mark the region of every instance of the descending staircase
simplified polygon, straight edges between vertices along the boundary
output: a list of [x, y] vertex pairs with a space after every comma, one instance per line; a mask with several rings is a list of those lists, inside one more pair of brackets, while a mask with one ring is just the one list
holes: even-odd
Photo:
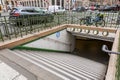
[[17, 64], [24, 68], [28, 70], [35, 75], [40, 78], [46, 80], [104, 80], [106, 70], [107, 66], [108, 65], [103, 64], [93, 61], [92, 60], [77, 56], [70, 54], [61, 53], [53, 52], [37, 51], [20, 50], [14, 50], [12, 51], [8, 49], [7, 49], [0, 51], [0, 55], [1, 55], [8, 58], [13, 61]]

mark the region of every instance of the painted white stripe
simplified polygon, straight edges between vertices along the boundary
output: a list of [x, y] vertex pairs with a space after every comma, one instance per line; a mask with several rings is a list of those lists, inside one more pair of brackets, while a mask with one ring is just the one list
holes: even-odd
[[[82, 67], [84, 70], [89, 70], [93, 74], [102, 76], [101, 75], [105, 75], [103, 74], [104, 72], [106, 67], [99, 67], [97, 68], [98, 65], [100, 66], [100, 64], [93, 64], [94, 62], [90, 62], [87, 60], [87, 61], [85, 59], [83, 59], [84, 60], [84, 64], [81, 59], [81, 61], [79, 61], [80, 63], [76, 62], [77, 61], [77, 59], [73, 60], [70, 61], [70, 58], [72, 58], [72, 57], [66, 57], [66, 60], [65, 63], [67, 63], [72, 65], [76, 65], [77, 67]], [[62, 61], [62, 58], [60, 59], [60, 58], [58, 58], [57, 56], [55, 58], [57, 58], [60, 61], [61, 60]], [[95, 66], [93, 67], [93, 65], [97, 65], [97, 66]], [[51, 58], [53, 58], [53, 56], [51, 56]], [[87, 64], [91, 64], [91, 65], [87, 65]], [[50, 57], [50, 55], [48, 55]], [[76, 63], [74, 63], [75, 61]], [[67, 59], [67, 58], [69, 58]], [[81, 65], [81, 64], [83, 64]], [[76, 61], [75, 60], [76, 60]], [[85, 62], [86, 61], [86, 62]], [[97, 69], [96, 68], [97, 68]], [[98, 70], [99, 69], [99, 70]]]
[[[89, 70], [91, 74], [94, 74], [94, 75], [100, 75], [101, 76], [101, 74], [98, 72], [102, 70], [103, 71], [103, 69], [105, 69], [105, 67], [103, 67], [96, 71], [96, 70], [93, 69], [91, 70], [91, 68], [88, 67], [92, 67], [93, 65], [99, 65], [99, 64], [92, 64], [91, 66], [90, 65], [89, 66], [87, 66], [84, 63], [86, 63], [86, 64], [90, 64], [90, 62], [88, 60], [85, 62], [85, 59], [83, 59], [84, 60], [84, 63], [82, 64], [82, 60], [81, 61], [79, 61], [81, 63], [75, 64], [76, 66], [81, 67], [83, 70], [86, 70], [86, 69]], [[58, 56], [53, 56], [53, 55], [46, 55], [48, 57], [49, 56], [50, 57], [51, 56], [51, 58], [56, 58], [56, 60], [62, 61], [63, 58], [60, 57], [60, 58]], [[66, 57], [66, 60], [68, 60], [68, 61], [66, 61], [65, 65], [67, 63], [72, 65], [74, 65], [74, 61], [71, 61], [71, 62], [69, 61], [70, 60], [70, 58], [72, 58], [72, 57]], [[43, 56], [45, 56], [45, 54], [43, 54]], [[96, 68], [96, 67], [93, 67], [93, 68]], [[42, 53], [40, 55], [42, 55]], [[91, 63], [93, 63], [92, 61]], [[77, 61], [76, 59], [75, 60]], [[100, 69], [102, 69], [100, 70]], [[52, 53], [53, 54], [53, 53]], [[57, 54], [57, 53], [56, 53]], [[68, 58], [68, 59], [67, 59]], [[88, 61], [88, 62], [87, 61]], [[70, 62], [70, 63], [69, 63]], [[86, 62], [87, 62], [87, 63]], [[82, 65], [81, 64], [82, 64]]]
[[[64, 64], [70, 66], [71, 66], [77, 69], [78, 72], [82, 71], [83, 72], [97, 77], [101, 77], [102, 75], [98, 74], [95, 72], [95, 73], [89, 69], [88, 69], [84, 67], [83, 68], [83, 63], [81, 67], [81, 64], [77, 66], [80, 66], [78, 67], [75, 66], [77, 65], [73, 66], [73, 64], [69, 64], [73, 61], [69, 62], [69, 61], [66, 63], [65, 64], [62, 60], [61, 62], [62, 58], [58, 59], [58, 55], [57, 57], [52, 55], [53, 54], [55, 53], [50, 54], [46, 53], [44, 55], [44, 51], [43, 53], [40, 53], [40, 54], [36, 51], [32, 52], [34, 51], [28, 51], [30, 52], [26, 51], [24, 51], [22, 52], [28, 53], [39, 54], [39, 55], [49, 57], [50, 59], [54, 59], [54, 61], [59, 62], [62, 64]], [[69, 59], [73, 57], [67, 57]], [[104, 72], [105, 71], [102, 72], [103, 74]], [[61, 56], [63, 56], [62, 54]], [[89, 64], [88, 62], [87, 64]], [[88, 67], [90, 67], [89, 65]], [[36, 52], [37, 52], [38, 53], [36, 53]], [[56, 52], [56, 54], [57, 54], [57, 53]], [[51, 57], [50, 58], [50, 56], [51, 56]], [[61, 60], [60, 61], [60, 59], [61, 59]], [[85, 60], [85, 59], [84, 58], [84, 60]], [[88, 61], [88, 60], [87, 59], [87, 61]], [[103, 75], [104, 76], [104, 74]]]
[[60, 77], [65, 80], [71, 80], [66, 77], [54, 71], [53, 71], [50, 69], [42, 65], [41, 65], [34, 61], [26, 57], [25, 57], [22, 55], [15, 53], [13, 54], [17, 54], [16, 55], [23, 58], [27, 60], [40, 67], [56, 75]]
[[45, 62], [35, 58], [34, 57], [29, 55], [25, 53], [19, 52], [20, 54], [25, 55], [28, 57], [40, 62], [52, 68], [58, 70], [56, 71], [62, 72], [62, 73], [67, 75], [75, 79], [76, 80], [81, 80], [81, 79], [66, 72], [54, 66], [47, 63], [45, 63]]
[[[61, 62], [59, 63], [64, 64], [75, 68], [78, 69], [77, 72], [78, 70], [81, 71], [82, 69], [83, 72], [99, 77], [97, 76], [101, 76], [101, 75], [97, 73], [98, 71], [97, 72], [93, 72], [89, 69], [83, 66], [83, 64], [81, 63], [79, 66], [79, 67], [76, 65], [74, 66], [69, 63], [70, 62], [65, 62], [65, 63], [59, 59], [54, 57], [52, 57], [52, 59], [55, 59], [52, 61]], [[46, 55], [46, 57], [45, 55], [41, 55], [41, 56], [49, 58], [50, 60], [51, 58], [51, 57]], [[82, 66], [80, 66], [81, 64], [82, 64]], [[88, 67], [90, 67], [89, 65]], [[96, 67], [95, 66], [95, 68], [96, 68]]]
[[[30, 53], [29, 55], [32, 57], [33, 55], [37, 61], [38, 60], [40, 60], [41, 59], [43, 63], [45, 61], [49, 64], [49, 63], [59, 67], [74, 74], [84, 79], [89, 80], [90, 80], [90, 79], [86, 77], [75, 72], [70, 70], [69, 69], [57, 64], [52, 62], [49, 60], [43, 59], [42, 57], [34, 55]], [[37, 59], [37, 58], [38, 58], [39, 59]], [[44, 61], [43, 61], [43, 60], [44, 60]]]
[[[36, 53], [29, 53], [34, 56], [47, 62], [49, 61], [49, 63], [59, 66], [59, 68], [62, 64], [62, 68], [64, 66], [65, 67], [75, 71], [79, 73], [87, 76], [95, 80], [96, 80], [96, 78], [92, 76], [89, 76], [92, 74], [89, 75], [79, 71], [73, 68], [74, 67], [70, 65], [70, 66], [67, 64], [61, 63], [63, 64], [59, 63], [59, 61], [58, 60], [54, 60], [52, 57], [52, 59], [44, 56], [39, 55]], [[53, 62], [50, 62], [51, 61]], [[59, 65], [57, 65], [57, 64], [58, 64]], [[77, 74], [76, 73], [76, 75], [77, 75]], [[78, 73], [78, 75], [79, 75], [79, 74]], [[81, 77], [82, 77], [82, 76], [81, 75]]]
[[[51, 54], [46, 52], [46, 53], [45, 52], [42, 52], [42, 53], [41, 52], [37, 52], [40, 53], [42, 55], [42, 54], [45, 55], [49, 56], [49, 55], [52, 56], [53, 58], [54, 56], [57, 57], [58, 59], [61, 59], [61, 57], [58, 57], [58, 56], [61, 56], [64, 57], [62, 59], [64, 58], [70, 61], [71, 60], [72, 62], [77, 60], [78, 63], [81, 64], [81, 63], [84, 63], [84, 64], [89, 68], [88, 66], [92, 66], [95, 65], [97, 68], [100, 68], [100, 67], [102, 68], [106, 66], [100, 63], [97, 63], [97, 62], [87, 59], [80, 57], [79, 58], [73, 55], [69, 55], [69, 54], [67, 54], [65, 55], [65, 54], [60, 54], [60, 53], [57, 53], [57, 54], [56, 53], [53, 53]], [[86, 61], [92, 63], [92, 64], [85, 64]], [[94, 70], [94, 67], [91, 68], [91, 70]], [[75, 58], [75, 59], [72, 59], [72, 58]], [[43, 53], [45, 53], [45, 54], [43, 54]], [[95, 64], [98, 64], [98, 65]], [[78, 62], [78, 61], [80, 61]], [[100, 65], [98, 66], [98, 65]], [[55, 54], [56, 54], [56, 55]], [[71, 58], [71, 59], [70, 59]], [[79, 62], [80, 62], [80, 63]]]
[[[64, 63], [64, 61], [62, 60], [63, 58], [62, 57], [64, 57], [64, 59], [68, 58], [67, 64], [68, 64], [72, 62], [69, 62], [69, 60], [72, 58], [72, 56], [69, 56], [67, 57], [65, 54], [66, 58], [64, 57], [64, 54], [60, 54], [59, 57], [58, 57], [58, 55], [54, 56], [55, 54], [59, 54], [59, 53], [52, 53], [52, 54], [46, 52], [40, 52], [41, 51], [37, 52], [37, 51], [26, 51], [24, 50], [24, 51], [22, 51], [22, 52], [28, 53], [29, 54], [29, 53], [37, 54], [38, 56], [41, 55], [43, 56], [49, 57], [50, 59], [54, 59], [54, 61], [58, 62], [60, 64], [59, 62], [62, 61], [63, 63], [66, 64], [66, 63]], [[79, 72], [79, 70], [81, 71], [81, 70], [85, 71], [86, 74], [87, 71], [90, 71], [89, 69], [87, 71], [85, 71], [86, 69], [80, 69], [81, 66], [80, 67], [78, 67], [79, 70], [77, 70]], [[70, 66], [73, 65], [73, 67], [76, 67], [76, 65], [74, 66], [74, 64], [72, 64]], [[97, 76], [98, 78], [100, 78], [100, 76], [102, 77], [102, 75]], [[104, 77], [104, 71], [103, 71], [103, 77]], [[88, 73], [91, 74], [91, 72]], [[17, 50], [18, 52], [19, 50]], [[60, 58], [59, 60], [58, 58]], [[89, 62], [88, 64], [90, 64]], [[96, 74], [94, 74], [96, 76]], [[66, 62], [66, 59], [65, 62]], [[38, 55], [38, 54], [40, 54]], [[56, 58], [54, 59], [54, 58]], [[55, 60], [55, 59], [57, 59]], [[78, 60], [80, 60], [78, 59]], [[21, 51], [20, 52], [21, 52]], [[73, 56], [74, 57], [74, 56]], [[61, 59], [61, 60], [60, 59]], [[76, 59], [75, 60], [76, 60]], [[74, 61], [73, 61], [74, 62]], [[62, 64], [62, 63], [61, 64]], [[88, 66], [89, 67], [89, 66]], [[93, 74], [92, 74], [93, 75]], [[96, 80], [96, 79], [95, 80]]]
[[[104, 71], [106, 67], [105, 67], [105, 65], [97, 63], [93, 61], [89, 61], [90, 60], [82, 59], [82, 58], [77, 59], [79, 58], [71, 57], [71, 56], [66, 56], [65, 60], [66, 59], [66, 63], [68, 63], [74, 65], [74, 64], [80, 67], [82, 66], [83, 68], [88, 69], [90, 71], [94, 72], [94, 73], [102, 75], [100, 73], [101, 73], [101, 71]], [[51, 55], [47, 55], [47, 56], [51, 56], [52, 58], [55, 57], [56, 58], [63, 61], [63, 58], [60, 57], [57, 57], [61, 55], [57, 55], [57, 56], [55, 56], [51, 54]], [[75, 59], [72, 59], [72, 58], [75, 58]], [[70, 61], [71, 63], [69, 63]], [[45, 54], [42, 54], [45, 55]], [[94, 67], [93, 67], [94, 64]], [[99, 70], [98, 70], [99, 67]], [[79, 61], [77, 62], [77, 61]], [[81, 62], [79, 63], [79, 62]], [[90, 64], [90, 63], [92, 63]], [[83, 64], [81, 65], [81, 64]], [[71, 60], [70, 59], [71, 59]], [[89, 65], [88, 64], [89, 64]]]

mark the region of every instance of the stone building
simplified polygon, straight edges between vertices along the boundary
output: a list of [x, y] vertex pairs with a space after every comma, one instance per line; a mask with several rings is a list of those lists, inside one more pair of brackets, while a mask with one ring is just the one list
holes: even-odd
[[[80, 6], [89, 6], [91, 4], [97, 4], [95, 3], [100, 4], [104, 4], [102, 5], [111, 4], [109, 5], [116, 4], [120, 4], [120, 0], [1, 0], [0, 3], [0, 4], [8, 10], [10, 8], [17, 6], [28, 6], [43, 7], [48, 8], [48, 6], [53, 5], [59, 5], [67, 9], [70, 8], [72, 8]], [[89, 2], [92, 1], [94, 2]]]
[[77, 6], [87, 6], [89, 4], [89, 0], [83, 0], [85, 1], [81, 0], [5, 0], [3, 1], [6, 6], [14, 7], [17, 6], [29, 6], [42, 7], [46, 7], [46, 8], [50, 5], [59, 5], [65, 8], [71, 7], [70, 8]]

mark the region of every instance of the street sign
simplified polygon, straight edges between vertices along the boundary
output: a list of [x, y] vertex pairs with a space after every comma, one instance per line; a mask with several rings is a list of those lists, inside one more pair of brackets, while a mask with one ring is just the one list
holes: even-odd
[[56, 32], [56, 37], [59, 38], [60, 36], [60, 32]]

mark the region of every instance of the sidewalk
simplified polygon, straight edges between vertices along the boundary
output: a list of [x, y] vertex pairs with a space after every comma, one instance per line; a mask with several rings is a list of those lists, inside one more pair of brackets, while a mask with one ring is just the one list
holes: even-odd
[[12, 61], [8, 59], [7, 58], [0, 55], [0, 80], [36, 80], [36, 77], [31, 73], [23, 68]]

